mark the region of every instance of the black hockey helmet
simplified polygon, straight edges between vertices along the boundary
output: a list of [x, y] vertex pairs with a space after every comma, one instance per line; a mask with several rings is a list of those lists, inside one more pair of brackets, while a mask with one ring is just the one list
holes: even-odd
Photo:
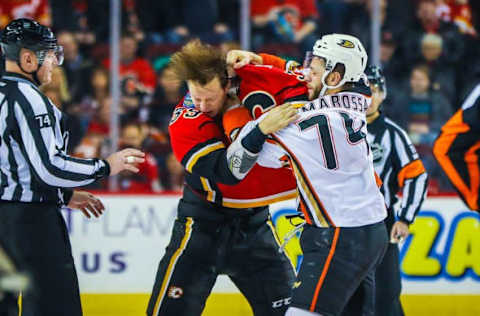
[[53, 50], [57, 58], [58, 65], [61, 65], [63, 61], [63, 48], [57, 44], [57, 40], [53, 32], [47, 27], [42, 25], [36, 21], [24, 18], [20, 18], [12, 21], [8, 24], [2, 32], [0, 39], [0, 44], [3, 52], [7, 60], [18, 61], [21, 48], [26, 48], [36, 53], [40, 65], [42, 64], [48, 51]]
[[380, 66], [371, 65], [370, 67], [369, 65], [365, 71], [366, 75], [370, 84], [379, 87], [381, 91], [383, 91], [386, 97], [387, 92], [386, 81], [385, 77], [382, 70]]

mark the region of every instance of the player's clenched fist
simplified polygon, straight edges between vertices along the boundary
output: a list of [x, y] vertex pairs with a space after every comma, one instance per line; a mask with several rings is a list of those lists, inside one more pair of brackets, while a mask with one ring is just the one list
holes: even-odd
[[251, 64], [262, 64], [263, 62], [262, 57], [252, 52], [240, 50], [232, 50], [227, 53], [226, 61], [228, 66], [233, 68], [235, 69], [243, 67], [244, 65]]

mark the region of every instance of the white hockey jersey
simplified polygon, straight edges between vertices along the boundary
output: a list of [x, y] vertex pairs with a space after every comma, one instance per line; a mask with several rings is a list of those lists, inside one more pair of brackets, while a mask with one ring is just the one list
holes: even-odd
[[274, 142], [265, 143], [258, 159], [258, 164], [269, 167], [280, 167], [279, 157], [287, 157], [295, 173], [299, 195], [299, 206], [309, 224], [321, 227], [358, 227], [382, 221], [387, 215], [384, 199], [376, 183], [371, 152], [367, 143], [366, 111], [370, 103], [370, 98], [358, 92], [341, 92], [333, 95], [328, 95], [306, 104], [299, 109], [300, 118], [282, 130], [272, 135]]

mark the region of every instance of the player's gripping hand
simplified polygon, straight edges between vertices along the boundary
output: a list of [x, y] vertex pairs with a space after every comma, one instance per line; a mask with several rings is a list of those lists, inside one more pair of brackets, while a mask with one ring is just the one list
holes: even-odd
[[122, 171], [127, 170], [137, 173], [140, 170], [134, 165], [145, 162], [145, 155], [142, 151], [132, 148], [128, 148], [112, 154], [106, 159], [110, 166], [110, 175], [115, 175]]
[[298, 119], [297, 108], [296, 104], [286, 103], [276, 107], [264, 114], [265, 118], [261, 120], [258, 126], [261, 132], [265, 135], [273, 133], [278, 131], [282, 129], [291, 123]]

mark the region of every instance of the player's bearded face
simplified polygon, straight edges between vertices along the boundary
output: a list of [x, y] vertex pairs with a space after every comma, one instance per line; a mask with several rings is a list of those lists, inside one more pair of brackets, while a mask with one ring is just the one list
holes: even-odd
[[309, 97], [309, 101], [315, 99], [319, 97], [321, 90], [323, 86], [322, 82], [322, 78], [325, 71], [325, 63], [323, 59], [314, 56], [309, 65], [309, 72], [306, 78]]
[[228, 87], [222, 87], [221, 83], [218, 77], [216, 77], [206, 84], [202, 86], [200, 83], [192, 81], [187, 81], [188, 88], [196, 109], [211, 117], [214, 117], [219, 114], [222, 110], [224, 106], [226, 99], [227, 95]]

